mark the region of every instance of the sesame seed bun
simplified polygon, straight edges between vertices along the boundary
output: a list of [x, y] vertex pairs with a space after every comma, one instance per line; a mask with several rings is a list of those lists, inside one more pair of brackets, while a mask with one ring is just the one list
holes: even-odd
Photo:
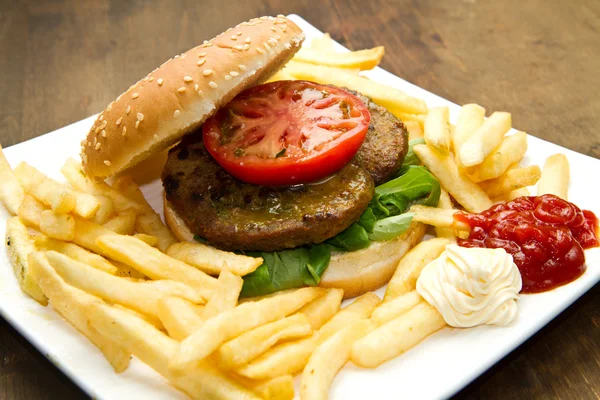
[[104, 179], [129, 168], [153, 154], [165, 149], [177, 142], [186, 134], [198, 128], [222, 106], [226, 104], [245, 88], [260, 83], [268, 78], [285, 64], [298, 50], [305, 36], [298, 26], [283, 16], [257, 18], [241, 24], [168, 61], [131, 87], [114, 101], [99, 115], [82, 146], [81, 156], [85, 173], [92, 178]]
[[[321, 280], [320, 286], [328, 288], [340, 288], [344, 290], [344, 298], [351, 298], [379, 288], [388, 283], [395, 271], [401, 258], [417, 244], [422, 240], [426, 229], [425, 224], [413, 222], [407, 231], [399, 237], [388, 241], [374, 242], [367, 248], [350, 252], [334, 252], [331, 257], [330, 263]], [[178, 240], [183, 241], [194, 242], [194, 235], [167, 200], [164, 197], [164, 214], [166, 223]]]

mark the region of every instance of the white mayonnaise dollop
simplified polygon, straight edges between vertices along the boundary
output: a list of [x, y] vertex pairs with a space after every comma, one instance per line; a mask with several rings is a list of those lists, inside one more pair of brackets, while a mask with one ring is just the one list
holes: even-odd
[[511, 323], [517, 316], [517, 301], [522, 285], [521, 275], [511, 255], [503, 249], [467, 248], [452, 244], [447, 246], [442, 254], [423, 269], [417, 282], [417, 293], [440, 312], [447, 324], [451, 326], [464, 328], [487, 324], [505, 326]]

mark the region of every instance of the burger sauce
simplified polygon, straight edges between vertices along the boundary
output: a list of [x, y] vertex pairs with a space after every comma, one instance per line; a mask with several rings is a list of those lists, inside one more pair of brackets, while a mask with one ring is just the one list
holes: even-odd
[[468, 239], [458, 239], [458, 245], [465, 247], [502, 248], [512, 255], [522, 277], [522, 293], [537, 293], [547, 291], [570, 282], [582, 275], [586, 269], [584, 249], [596, 247], [600, 244], [597, 237], [598, 219], [591, 211], [581, 210], [575, 205], [554, 195], [522, 197], [506, 203], [496, 205], [487, 210], [477, 214], [469, 214], [462, 212], [455, 214], [455, 219], [470, 225], [471, 231]]

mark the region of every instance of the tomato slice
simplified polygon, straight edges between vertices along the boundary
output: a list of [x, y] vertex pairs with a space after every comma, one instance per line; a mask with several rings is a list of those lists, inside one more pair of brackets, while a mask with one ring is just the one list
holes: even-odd
[[351, 160], [360, 147], [366, 135], [370, 120], [370, 113], [359, 98], [339, 88], [306, 81], [278, 81], [253, 87], [241, 93], [203, 125], [203, 137], [206, 148], [217, 162], [231, 175], [244, 182], [260, 185], [291, 185], [316, 181], [327, 176], [340, 169]]

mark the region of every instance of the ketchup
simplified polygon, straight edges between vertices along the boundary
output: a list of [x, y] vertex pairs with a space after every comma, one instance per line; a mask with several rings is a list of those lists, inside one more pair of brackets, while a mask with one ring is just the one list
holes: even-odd
[[519, 269], [522, 277], [522, 293], [537, 293], [547, 291], [575, 280], [586, 271], [584, 249], [600, 246], [596, 233], [598, 220], [591, 211], [581, 210], [575, 205], [556, 196], [549, 195], [521, 197], [507, 203], [496, 205], [478, 214], [469, 214], [462, 212], [455, 214], [455, 219], [469, 225], [471, 229], [468, 239], [458, 239], [458, 245], [465, 247], [502, 248], [512, 255], [515, 263]]

